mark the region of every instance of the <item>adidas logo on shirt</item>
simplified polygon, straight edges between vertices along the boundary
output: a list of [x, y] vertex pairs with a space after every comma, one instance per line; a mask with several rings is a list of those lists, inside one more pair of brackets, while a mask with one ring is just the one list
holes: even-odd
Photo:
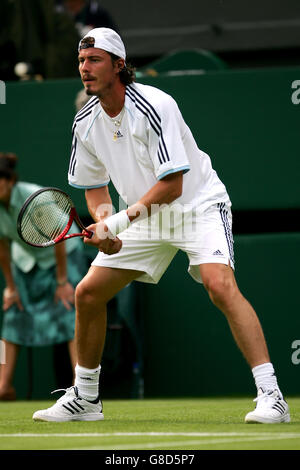
[[119, 129], [118, 131], [114, 133], [114, 140], [118, 140], [116, 139], [123, 137], [123, 135]]

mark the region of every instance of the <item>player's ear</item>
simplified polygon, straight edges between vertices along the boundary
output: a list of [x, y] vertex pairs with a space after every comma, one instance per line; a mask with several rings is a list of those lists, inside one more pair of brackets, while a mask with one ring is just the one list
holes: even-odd
[[121, 58], [116, 61], [117, 67], [119, 72], [123, 70], [125, 65], [125, 63], [124, 59]]

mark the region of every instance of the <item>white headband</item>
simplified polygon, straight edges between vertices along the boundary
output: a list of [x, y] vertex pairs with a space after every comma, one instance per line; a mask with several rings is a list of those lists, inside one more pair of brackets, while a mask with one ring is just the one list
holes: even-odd
[[[81, 40], [79, 44], [78, 50], [91, 47], [102, 49], [107, 52], [110, 52], [126, 60], [126, 52], [124, 44], [122, 40], [118, 34], [113, 30], [109, 28], [101, 27], [103, 28], [96, 28], [89, 31]], [[85, 42], [82, 44], [82, 40], [86, 38], [92, 38], [91, 42]]]

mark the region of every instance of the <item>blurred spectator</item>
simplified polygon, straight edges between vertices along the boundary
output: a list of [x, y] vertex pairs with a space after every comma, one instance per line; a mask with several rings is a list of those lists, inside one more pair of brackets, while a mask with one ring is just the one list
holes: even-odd
[[67, 12], [73, 19], [80, 37], [82, 37], [91, 29], [98, 27], [105, 27], [113, 29], [118, 32], [119, 31], [113, 19], [108, 11], [101, 6], [99, 0], [57, 0], [57, 10]]
[[69, 15], [56, 9], [54, 0], [1, 0], [0, 5], [0, 51], [1, 55], [0, 68], [0, 80], [14, 80], [20, 78], [15, 72], [15, 65], [20, 62], [28, 65], [18, 68], [22, 70], [27, 68], [27, 75], [31, 78], [40, 77], [47, 78], [60, 78], [78, 76], [77, 59], [77, 48], [79, 36], [72, 19]]
[[21, 346], [34, 347], [61, 344], [68, 342], [70, 356], [73, 372], [76, 362], [76, 355], [73, 342], [75, 323], [74, 289], [77, 284], [87, 272], [88, 265], [81, 240], [74, 238], [65, 243], [43, 249], [29, 246], [20, 239], [17, 232], [17, 220], [20, 209], [27, 198], [40, 187], [27, 182], [19, 182], [15, 168], [17, 161], [16, 154], [0, 152], [0, 267], [5, 283], [3, 294], [3, 300], [2, 339], [5, 345], [5, 356], [6, 362], [0, 366], [0, 400], [13, 400], [17, 397], [13, 382], [17, 358]]
[[91, 98], [91, 96], [87, 95], [85, 89], [81, 89], [76, 95], [75, 100], [75, 104], [76, 114]]
[[0, 79], [5, 80], [11, 80], [15, 79], [14, 70], [14, 66], [17, 61], [17, 38], [12, 34], [13, 27], [15, 6], [13, 2], [8, 0], [4, 0], [0, 2], [0, 52], [1, 56], [0, 67]]
[[77, 56], [77, 48], [79, 40], [89, 29], [102, 26], [118, 30], [109, 13], [95, 0], [1, 0], [0, 5], [0, 80], [35, 79], [48, 79], [74, 77], [78, 77]]

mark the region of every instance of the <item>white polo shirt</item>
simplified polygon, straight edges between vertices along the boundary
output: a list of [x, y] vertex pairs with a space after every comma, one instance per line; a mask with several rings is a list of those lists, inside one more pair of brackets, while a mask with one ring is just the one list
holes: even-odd
[[181, 197], [176, 200], [176, 204], [188, 205], [203, 210], [216, 202], [230, 202], [226, 189], [213, 169], [209, 156], [198, 148], [190, 130], [186, 124], [174, 99], [166, 93], [156, 88], [141, 84], [134, 83], [126, 86], [126, 91], [124, 108], [118, 116], [111, 118], [104, 111], [97, 97], [92, 97], [89, 101], [77, 114], [74, 119], [72, 147], [69, 171], [69, 184], [75, 187], [87, 189], [100, 187], [108, 184], [110, 179], [126, 204], [131, 205], [139, 200], [147, 191], [168, 174], [184, 170], [183, 191]]

